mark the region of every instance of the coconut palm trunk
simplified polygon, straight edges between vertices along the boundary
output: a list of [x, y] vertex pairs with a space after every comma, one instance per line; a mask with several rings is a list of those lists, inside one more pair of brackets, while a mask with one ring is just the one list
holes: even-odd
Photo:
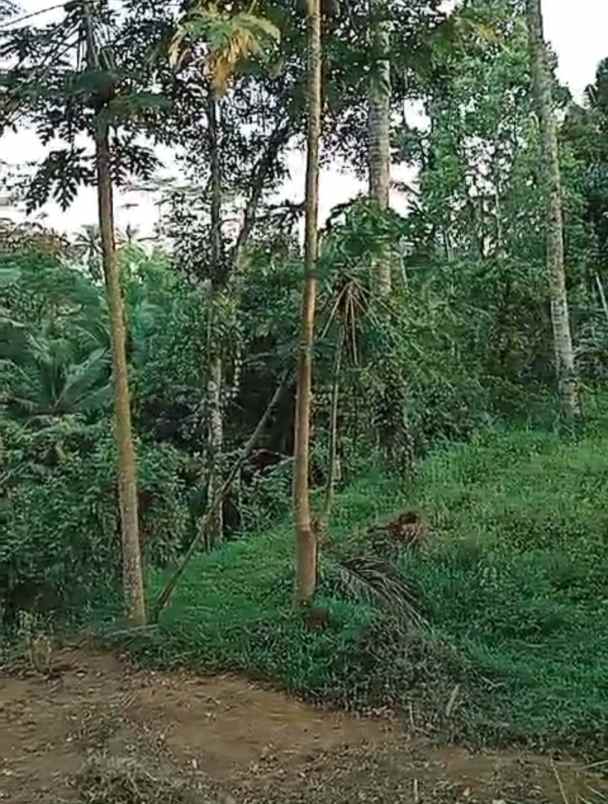
[[[371, 28], [371, 48], [374, 55], [374, 65], [370, 77], [368, 107], [368, 157], [369, 195], [377, 202], [381, 209], [388, 209], [390, 201], [390, 108], [391, 88], [390, 51], [390, 24], [382, 18], [382, 3], [377, 0], [369, 0], [369, 12]], [[387, 296], [391, 290], [391, 259], [388, 253], [375, 263], [379, 293]]]
[[119, 497], [122, 543], [123, 583], [126, 614], [131, 625], [143, 625], [146, 621], [145, 598], [139, 533], [136, 458], [132, 431], [126, 350], [126, 338], [123, 302], [115, 243], [111, 158], [107, 125], [100, 122], [96, 137], [96, 156], [97, 186], [103, 269], [110, 316], [115, 394], [115, 435], [118, 451]]
[[314, 595], [316, 583], [317, 540], [311, 519], [309, 476], [309, 453], [312, 381], [312, 359], [316, 297], [316, 280], [315, 276], [318, 254], [319, 155], [321, 124], [321, 26], [320, 0], [307, 0], [308, 24], [308, 62], [307, 97], [308, 119], [306, 186], [305, 255], [305, 274], [301, 322], [301, 337], [298, 358], [295, 422], [295, 448], [294, 501], [296, 532], [296, 604], [309, 604]]
[[551, 313], [558, 388], [562, 410], [567, 418], [576, 418], [580, 413], [580, 404], [576, 374], [565, 277], [562, 196], [558, 146], [557, 127], [553, 106], [552, 91], [552, 78], [547, 61], [547, 50], [544, 36], [541, 0], [526, 0], [526, 7], [529, 36], [529, 48], [534, 90], [542, 137], [543, 167], [546, 207], [546, 258], [551, 304]]
[[[224, 287], [221, 262], [221, 235], [222, 181], [221, 173], [218, 110], [218, 104], [215, 91], [210, 89], [208, 105], [208, 120], [211, 143], [211, 237], [212, 285], [207, 340], [208, 372], [207, 385], [207, 443], [208, 477], [207, 496], [209, 501], [214, 499], [223, 482], [222, 471], [222, 459], [224, 435], [223, 407], [222, 403], [224, 372], [221, 348], [216, 331], [217, 300]], [[207, 543], [210, 548], [223, 542], [223, 506], [216, 507], [207, 529]]]

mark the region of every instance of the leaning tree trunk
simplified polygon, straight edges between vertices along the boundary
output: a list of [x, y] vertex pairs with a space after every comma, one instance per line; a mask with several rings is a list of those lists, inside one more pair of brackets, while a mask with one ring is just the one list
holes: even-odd
[[[217, 116], [217, 99], [214, 91], [210, 89], [208, 108], [208, 119], [211, 142], [211, 208], [210, 212], [211, 224], [211, 257], [212, 267], [210, 317], [207, 338], [208, 371], [207, 388], [207, 454], [209, 482], [207, 488], [208, 501], [213, 500], [222, 486], [222, 459], [224, 435], [223, 408], [223, 384], [224, 376], [222, 354], [217, 332], [217, 302], [224, 285], [221, 261], [221, 225], [222, 181], [219, 148], [219, 128]], [[210, 548], [223, 542], [223, 506], [219, 505], [213, 513], [207, 529], [207, 543]]]
[[556, 119], [554, 114], [552, 96], [552, 78], [547, 61], [547, 51], [544, 36], [541, 0], [526, 0], [530, 58], [535, 96], [542, 135], [543, 167], [546, 202], [546, 256], [550, 290], [552, 323], [559, 395], [563, 413], [569, 418], [580, 416], [580, 404], [575, 366], [566, 287], [564, 260], [564, 240], [561, 183]]
[[144, 586], [139, 534], [136, 459], [132, 430], [126, 352], [126, 339], [123, 303], [115, 244], [111, 166], [108, 127], [101, 124], [96, 136], [96, 159], [99, 217], [104, 275], [110, 315], [115, 393], [115, 435], [118, 449], [119, 495], [121, 522], [124, 597], [128, 620], [133, 625], [143, 625], [146, 621]]
[[[381, 4], [376, 0], [370, 0], [369, 7], [371, 26], [371, 46], [374, 59], [374, 65], [370, 78], [368, 105], [368, 153], [369, 195], [384, 210], [389, 208], [390, 196], [390, 109], [391, 87], [390, 56], [390, 24], [379, 18], [382, 13]], [[391, 290], [391, 255], [387, 253], [375, 263], [379, 293], [387, 296]]]
[[295, 423], [295, 453], [294, 502], [296, 526], [296, 603], [309, 604], [314, 595], [316, 584], [317, 541], [311, 518], [309, 479], [309, 450], [312, 384], [312, 354], [314, 342], [314, 327], [316, 296], [316, 281], [315, 274], [318, 256], [319, 155], [321, 124], [321, 25], [320, 0], [307, 0], [308, 18], [308, 63], [307, 96], [308, 120], [306, 186], [305, 257], [305, 278], [302, 308], [301, 337], [298, 359]]

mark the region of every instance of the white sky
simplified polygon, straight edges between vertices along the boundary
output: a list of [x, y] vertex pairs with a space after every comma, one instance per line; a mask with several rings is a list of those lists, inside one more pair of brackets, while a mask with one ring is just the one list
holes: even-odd
[[[559, 78], [569, 86], [576, 97], [580, 97], [586, 85], [593, 81], [599, 61], [608, 56], [608, 0], [543, 0], [546, 34], [559, 56]], [[95, 192], [90, 188], [80, 191], [78, 198], [66, 214], [54, 205], [48, 205], [43, 211], [46, 223], [60, 230], [73, 231], [85, 224], [94, 223], [96, 216]], [[118, 226], [134, 225], [144, 232], [150, 231], [159, 214], [149, 193], [129, 193], [118, 196], [116, 214]], [[333, 206], [346, 201], [363, 188], [353, 177], [333, 171], [324, 171], [321, 178], [321, 216], [324, 217]], [[21, 131], [0, 138], [0, 160], [11, 163], [40, 158], [45, 152], [33, 132]], [[304, 164], [302, 155], [294, 154], [290, 160], [291, 178], [286, 186], [284, 195], [295, 201], [302, 199], [304, 186]], [[21, 5], [28, 13], [51, 5], [51, 0], [22, 0]], [[21, 217], [17, 209], [5, 207], [0, 209], [0, 216]], [[397, 177], [402, 178], [403, 172], [397, 170]]]

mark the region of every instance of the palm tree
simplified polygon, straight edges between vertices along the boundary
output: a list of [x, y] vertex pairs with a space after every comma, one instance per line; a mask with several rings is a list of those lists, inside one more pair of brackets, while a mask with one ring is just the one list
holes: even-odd
[[[0, 270], [0, 288], [19, 287], [25, 296], [31, 291], [43, 292], [50, 304], [42, 320], [34, 327], [12, 317], [9, 293], [7, 309], [0, 307], [0, 369], [4, 376], [2, 402], [9, 414], [26, 421], [38, 420], [99, 411], [108, 406], [112, 394], [110, 372], [109, 350], [97, 338], [95, 321], [100, 324], [100, 310], [96, 292], [75, 272], [68, 269], [58, 275], [55, 268], [49, 277], [42, 271], [27, 265], [22, 268], [10, 265]], [[63, 318], [69, 315], [70, 337], [66, 336]]]
[[83, 225], [75, 237], [72, 244], [72, 252], [75, 258], [83, 263], [92, 279], [99, 281], [102, 275], [101, 266], [101, 257], [102, 253], [100, 232], [98, 224]]
[[316, 584], [317, 552], [317, 537], [312, 525], [311, 516], [309, 478], [309, 453], [312, 382], [312, 353], [314, 342], [314, 329], [316, 298], [316, 269], [318, 258], [319, 153], [321, 125], [322, 54], [321, 45], [321, 23], [320, 0], [308, 0], [308, 68], [307, 91], [308, 123], [307, 148], [305, 242], [305, 279], [302, 309], [301, 338], [298, 359], [296, 409], [295, 416], [295, 453], [294, 502], [296, 526], [296, 603], [309, 605], [314, 595]]
[[561, 181], [558, 146], [557, 127], [553, 106], [552, 88], [553, 80], [547, 61], [547, 49], [544, 37], [541, 0], [526, 0], [530, 59], [533, 78], [533, 84], [542, 138], [542, 168], [544, 176], [546, 203], [546, 257], [551, 303], [551, 312], [559, 396], [563, 412], [570, 419], [580, 416], [580, 404], [574, 358], [566, 285], [564, 259], [564, 236]]
[[[116, 236], [117, 242], [125, 247], [130, 248], [141, 246], [144, 242], [154, 242], [155, 238], [142, 235], [138, 227], [132, 224], [128, 223], [122, 231], [117, 231]], [[125, 205], [125, 206], [131, 208], [138, 206], [134, 204]]]
[[[82, 226], [73, 241], [72, 250], [74, 256], [85, 263], [94, 279], [101, 278], [100, 266], [102, 255], [102, 241], [100, 228], [98, 224], [87, 224]], [[152, 241], [155, 239], [142, 236], [138, 228], [131, 224], [127, 224], [123, 231], [115, 228], [115, 240], [117, 247], [135, 247], [146, 242]]]
[[[390, 201], [390, 110], [391, 88], [390, 47], [390, 23], [382, 18], [384, 13], [382, 0], [369, 0], [369, 7], [371, 48], [374, 62], [370, 77], [368, 104], [368, 151], [369, 195], [376, 200], [381, 209], [388, 209]], [[389, 294], [391, 289], [391, 265], [390, 254], [375, 263], [377, 274], [379, 292], [384, 295]]]
[[24, 333], [23, 329], [5, 320], [0, 321], [0, 358], [7, 375], [6, 408], [11, 415], [27, 421], [93, 412], [107, 408], [112, 398], [112, 388], [110, 378], [110, 354], [102, 348], [96, 349], [84, 358], [78, 358], [72, 343], [63, 338], [44, 332], [34, 335]]
[[99, 226], [96, 224], [84, 224], [76, 235], [73, 244], [74, 251], [77, 256], [87, 261], [92, 258], [98, 258], [101, 254], [101, 243]]

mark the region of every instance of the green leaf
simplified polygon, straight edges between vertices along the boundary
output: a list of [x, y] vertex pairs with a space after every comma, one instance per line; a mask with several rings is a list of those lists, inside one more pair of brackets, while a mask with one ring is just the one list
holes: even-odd
[[21, 277], [21, 269], [17, 266], [9, 266], [0, 268], [0, 288], [7, 287], [18, 282]]
[[79, 91], [97, 94], [103, 92], [117, 83], [120, 77], [117, 72], [106, 70], [86, 70], [71, 77], [69, 82], [73, 91]]
[[152, 93], [144, 93], [136, 95], [120, 96], [113, 99], [98, 115], [98, 121], [101, 126], [123, 119], [127, 119], [147, 110], [166, 108], [170, 106], [170, 101], [163, 96]]

